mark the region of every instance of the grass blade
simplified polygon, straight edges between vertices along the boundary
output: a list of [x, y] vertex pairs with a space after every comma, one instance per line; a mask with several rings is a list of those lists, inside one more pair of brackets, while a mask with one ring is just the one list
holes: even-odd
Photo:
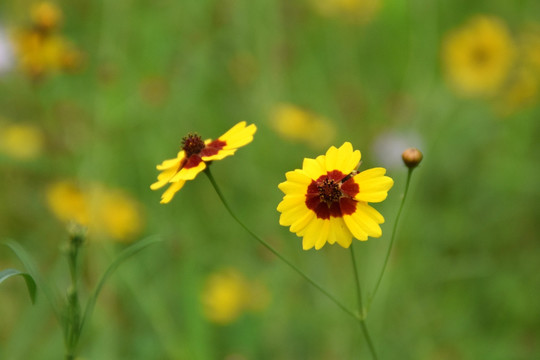
[[151, 245], [162, 240], [156, 236], [152, 236], [135, 243], [123, 250], [109, 266], [101, 278], [93, 293], [88, 300], [81, 323], [80, 331], [82, 331], [85, 323], [91, 315], [98, 297], [104, 285], [108, 279], [119, 266], [124, 261], [130, 257], [141, 251], [150, 245]]
[[26, 283], [31, 300], [32, 304], [35, 304], [36, 294], [36, 285], [35, 281], [31, 275], [20, 271], [15, 269], [7, 269], [0, 272], [0, 283], [9, 278], [15, 276], [22, 276]]

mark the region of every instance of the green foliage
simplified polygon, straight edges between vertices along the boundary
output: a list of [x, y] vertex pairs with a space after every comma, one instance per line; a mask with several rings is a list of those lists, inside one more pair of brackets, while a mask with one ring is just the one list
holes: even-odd
[[32, 303], [35, 303], [36, 297], [36, 284], [34, 280], [30, 274], [22, 272], [18, 270], [14, 269], [6, 269], [1, 271], [0, 272], [0, 283], [11, 277], [16, 276], [22, 276], [25, 281], [29, 294]]

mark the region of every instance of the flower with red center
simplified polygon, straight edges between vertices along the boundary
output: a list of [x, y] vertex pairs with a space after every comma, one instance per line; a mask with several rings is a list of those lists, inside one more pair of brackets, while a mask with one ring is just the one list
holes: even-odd
[[384, 221], [384, 217], [367, 203], [370, 202], [381, 202], [387, 197], [387, 193], [393, 185], [393, 179], [384, 175], [387, 171], [380, 167], [358, 172], [357, 169], [360, 163], [361, 154], [359, 150], [354, 151], [351, 143], [346, 142], [339, 148], [332, 146], [325, 154], [314, 159], [306, 158], [301, 169], [297, 169], [286, 173], [287, 181], [279, 184], [279, 188], [286, 195], [276, 209], [281, 212], [280, 225], [290, 226], [290, 231], [303, 238], [303, 249], [320, 249], [327, 243], [332, 244], [337, 243], [345, 248], [351, 246], [353, 236], [359, 240], [367, 240], [369, 236], [379, 238], [382, 234], [380, 226]]
[[171, 201], [175, 193], [179, 191], [184, 185], [186, 181], [192, 180], [202, 171], [207, 167], [211, 161], [220, 160], [235, 153], [237, 149], [249, 143], [253, 140], [253, 135], [256, 131], [256, 126], [253, 124], [246, 126], [246, 122], [240, 122], [224, 134], [215, 140], [208, 139], [203, 141], [199, 135], [191, 134], [183, 138], [181, 150], [178, 153], [176, 158], [165, 160], [159, 165], [157, 165], [157, 169], [161, 171], [156, 182], [151, 185], [151, 190], [156, 190], [170, 183], [169, 188], [163, 193], [160, 203], [167, 203]]

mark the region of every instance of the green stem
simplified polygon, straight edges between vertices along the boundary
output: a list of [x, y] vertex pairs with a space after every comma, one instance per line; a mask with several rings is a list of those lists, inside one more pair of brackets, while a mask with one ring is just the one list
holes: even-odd
[[372, 341], [369, 334], [365, 320], [365, 313], [363, 305], [360, 283], [356, 261], [356, 257], [355, 257], [352, 243], [350, 247], [351, 258], [352, 262], [356, 288], [357, 292], [358, 306], [358, 310], [361, 316], [358, 320], [367, 343], [371, 353], [373, 359], [377, 360], [378, 358]]
[[375, 286], [368, 303], [368, 310], [378, 290], [385, 272], [387, 265], [391, 252], [395, 238], [399, 221], [404, 205], [407, 195], [410, 183], [411, 176], [414, 168], [409, 168], [406, 182], [405, 189], [399, 209], [394, 224], [391, 237], [390, 242], [382, 269]]
[[312, 285], [333, 302], [341, 309], [349, 315], [358, 320], [360, 317], [346, 307], [333, 296], [298, 268], [288, 260], [285, 258], [276, 250], [247, 227], [234, 213], [225, 199], [208, 167], [204, 171], [212, 184], [218, 196], [229, 213], [236, 222], [254, 238], [262, 245], [275, 255], [297, 273]]
[[78, 344], [80, 333], [81, 314], [80, 309], [80, 304], [78, 294], [78, 259], [80, 248], [83, 242], [78, 238], [71, 238], [68, 247], [68, 254], [67, 254], [71, 280], [71, 284], [67, 292], [67, 311], [65, 327], [66, 345], [66, 359], [75, 359], [75, 350]]

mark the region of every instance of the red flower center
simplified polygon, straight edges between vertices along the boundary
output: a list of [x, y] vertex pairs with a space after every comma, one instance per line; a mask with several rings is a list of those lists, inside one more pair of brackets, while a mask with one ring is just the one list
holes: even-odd
[[355, 195], [359, 193], [359, 186], [352, 177], [354, 173], [347, 175], [337, 170], [333, 170], [311, 182], [307, 189], [305, 205], [316, 213], [317, 218], [328, 219], [331, 217], [341, 217], [344, 215], [353, 214], [356, 210], [356, 200], [354, 200]]
[[186, 159], [193, 155], [195, 154], [199, 154], [205, 147], [205, 143], [204, 142], [200, 136], [195, 134], [189, 134], [189, 135], [183, 138], [182, 141], [182, 148], [185, 152]]
[[329, 178], [324, 178], [322, 182], [317, 183], [318, 193], [319, 191], [319, 197], [321, 202], [325, 202], [329, 207], [335, 202], [339, 201], [339, 200], [342, 195], [340, 188], [340, 184], [334, 180]]

